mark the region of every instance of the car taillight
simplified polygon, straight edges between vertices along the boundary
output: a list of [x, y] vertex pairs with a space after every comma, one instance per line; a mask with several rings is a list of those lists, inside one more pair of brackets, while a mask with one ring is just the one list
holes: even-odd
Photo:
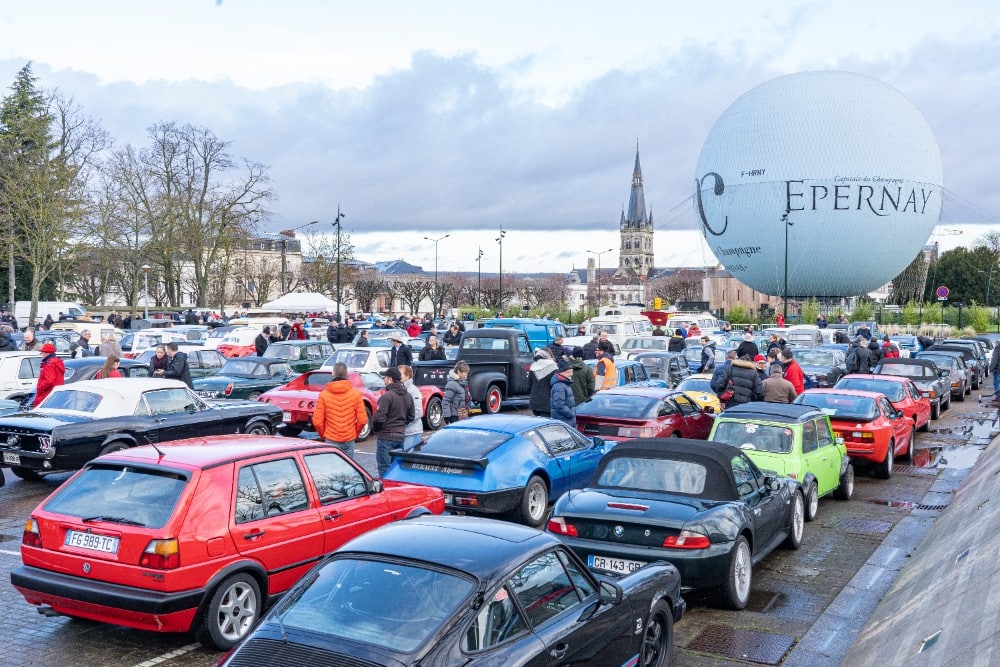
[[37, 521], [33, 518], [29, 518], [25, 524], [22, 537], [22, 545], [40, 548], [42, 547], [42, 542]]
[[654, 433], [652, 427], [619, 427], [619, 437], [632, 438], [653, 437]]
[[230, 396], [233, 390], [233, 385], [232, 383], [228, 384], [224, 391], [224, 395], [229, 396]]
[[308, 404], [307, 409], [311, 410], [315, 410], [317, 403], [316, 401], [310, 401]]
[[257, 398], [258, 403], [259, 402], [266, 403], [271, 403], [270, 398], [262, 395]]
[[566, 522], [562, 517], [554, 517], [548, 521], [547, 528], [549, 531], [560, 535], [565, 535], [574, 537], [578, 537], [578, 531], [574, 525]]
[[176, 538], [170, 539], [158, 540], [151, 540], [146, 548], [140, 558], [139, 565], [145, 567], [149, 567], [155, 569], [177, 569], [180, 565], [179, 544]]
[[683, 530], [677, 535], [672, 535], [667, 537], [663, 542], [663, 546], [668, 548], [689, 549], [702, 549], [707, 548], [712, 544], [707, 536], [691, 531]]

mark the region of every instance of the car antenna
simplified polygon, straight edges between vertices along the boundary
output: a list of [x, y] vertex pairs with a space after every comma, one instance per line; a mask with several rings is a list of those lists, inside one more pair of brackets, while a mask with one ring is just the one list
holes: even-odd
[[151, 441], [149, 444], [156, 450], [158, 454], [161, 459], [165, 456], [164, 452], [158, 447], [156, 443]]

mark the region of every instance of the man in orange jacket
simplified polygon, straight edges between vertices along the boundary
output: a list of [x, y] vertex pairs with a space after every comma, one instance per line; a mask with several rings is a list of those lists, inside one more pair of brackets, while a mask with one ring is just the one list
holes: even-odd
[[354, 387], [350, 381], [346, 364], [337, 362], [334, 366], [332, 379], [320, 394], [313, 416], [313, 424], [319, 436], [342, 450], [353, 458], [355, 454], [355, 441], [367, 424], [367, 415], [361, 392]]

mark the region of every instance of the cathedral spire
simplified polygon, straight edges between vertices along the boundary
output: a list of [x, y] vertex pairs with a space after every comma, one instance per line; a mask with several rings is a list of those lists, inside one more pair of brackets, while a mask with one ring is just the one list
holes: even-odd
[[631, 275], [639, 275], [648, 276], [653, 268], [653, 228], [651, 211], [647, 212], [644, 197], [643, 180], [640, 162], [638, 139], [637, 138], [635, 160], [628, 205], [620, 224], [620, 264], [616, 275], [627, 277]]

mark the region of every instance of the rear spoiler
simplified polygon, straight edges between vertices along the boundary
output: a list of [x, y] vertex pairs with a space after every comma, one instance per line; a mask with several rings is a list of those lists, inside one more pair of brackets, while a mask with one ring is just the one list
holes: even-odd
[[470, 470], [478, 468], [485, 470], [489, 462], [487, 458], [473, 459], [427, 454], [411, 451], [406, 451], [399, 449], [395, 449], [390, 452], [391, 457], [404, 463], [421, 464], [431, 466], [439, 466], [456, 468]]

